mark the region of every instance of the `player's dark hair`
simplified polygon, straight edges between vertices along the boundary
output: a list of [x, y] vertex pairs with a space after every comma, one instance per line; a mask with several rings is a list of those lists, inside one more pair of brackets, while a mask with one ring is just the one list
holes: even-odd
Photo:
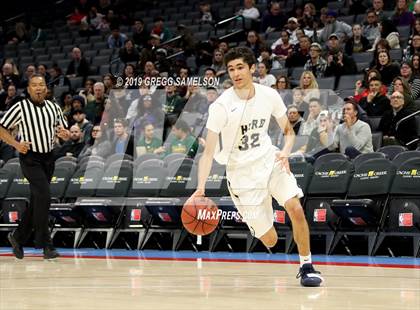
[[254, 54], [252, 50], [250, 48], [240, 46], [242, 47], [236, 47], [231, 49], [225, 54], [224, 61], [225, 65], [227, 66], [229, 62], [230, 62], [236, 59], [243, 59], [244, 62], [250, 66], [248, 67], [250, 67], [256, 63], [256, 59]]

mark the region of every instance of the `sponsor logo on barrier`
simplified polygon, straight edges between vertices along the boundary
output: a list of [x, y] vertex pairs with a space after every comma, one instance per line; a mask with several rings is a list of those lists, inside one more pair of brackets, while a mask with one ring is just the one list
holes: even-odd
[[241, 222], [258, 218], [260, 212], [256, 211], [250, 211], [241, 213], [241, 214], [237, 211], [227, 211], [219, 209], [216, 211], [212, 211], [204, 209], [200, 209], [199, 211], [198, 209], [197, 219], [200, 220], [233, 220], [239, 222]]
[[19, 219], [19, 213], [16, 211], [10, 211], [8, 214], [10, 224], [11, 223], [16, 223]]
[[164, 222], [172, 222], [172, 218], [171, 217], [168, 213], [167, 213], [162, 212], [158, 213], [159, 218]]
[[325, 223], [327, 220], [327, 210], [325, 209], [316, 209], [314, 210], [314, 214], [313, 221], [316, 222], [321, 223]]
[[21, 185], [25, 185], [29, 184], [28, 180], [25, 178], [16, 178], [12, 180], [14, 181], [13, 182], [18, 184]]
[[274, 221], [277, 223], [281, 224], [285, 224], [286, 218], [286, 212], [281, 210], [275, 210], [274, 213]]
[[417, 169], [414, 169], [410, 170], [406, 170], [404, 171], [400, 170], [396, 172], [397, 177], [398, 176], [402, 176], [404, 178], [420, 178], [420, 173]]

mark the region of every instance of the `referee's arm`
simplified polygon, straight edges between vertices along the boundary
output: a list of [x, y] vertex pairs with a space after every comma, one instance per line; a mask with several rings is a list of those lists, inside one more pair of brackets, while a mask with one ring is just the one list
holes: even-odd
[[10, 134], [9, 130], [17, 126], [21, 121], [21, 109], [20, 102], [18, 102], [9, 109], [0, 121], [0, 139], [9, 145], [15, 148], [20, 153], [26, 154], [29, 149], [30, 142], [25, 141], [17, 142], [14, 137]]

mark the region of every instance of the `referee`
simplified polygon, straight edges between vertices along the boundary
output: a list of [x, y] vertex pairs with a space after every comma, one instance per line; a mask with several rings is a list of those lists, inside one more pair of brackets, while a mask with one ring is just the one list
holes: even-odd
[[[30, 186], [30, 204], [23, 214], [17, 230], [7, 236], [12, 246], [14, 255], [21, 260], [24, 256], [23, 246], [27, 241], [34, 229], [35, 233], [35, 248], [43, 248], [44, 259], [52, 259], [59, 256], [52, 244], [48, 222], [48, 217], [50, 205], [50, 182], [54, 169], [54, 161], [52, 151], [55, 135], [64, 140], [68, 140], [69, 132], [65, 128], [67, 124], [61, 109], [57, 104], [45, 99], [47, 92], [46, 80], [40, 75], [33, 75], [30, 79], [27, 88], [30, 98], [21, 100], [11, 107], [0, 121], [0, 139], [12, 146], [19, 152], [21, 169]], [[17, 126], [19, 130], [20, 142], [16, 141], [8, 131]]]

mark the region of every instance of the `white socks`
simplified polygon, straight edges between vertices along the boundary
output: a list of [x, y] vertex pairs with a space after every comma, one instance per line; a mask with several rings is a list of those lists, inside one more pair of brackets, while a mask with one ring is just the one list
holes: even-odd
[[311, 265], [312, 261], [311, 258], [311, 254], [310, 252], [308, 256], [299, 256], [300, 260], [300, 264], [301, 268], [304, 264], [310, 263]]

